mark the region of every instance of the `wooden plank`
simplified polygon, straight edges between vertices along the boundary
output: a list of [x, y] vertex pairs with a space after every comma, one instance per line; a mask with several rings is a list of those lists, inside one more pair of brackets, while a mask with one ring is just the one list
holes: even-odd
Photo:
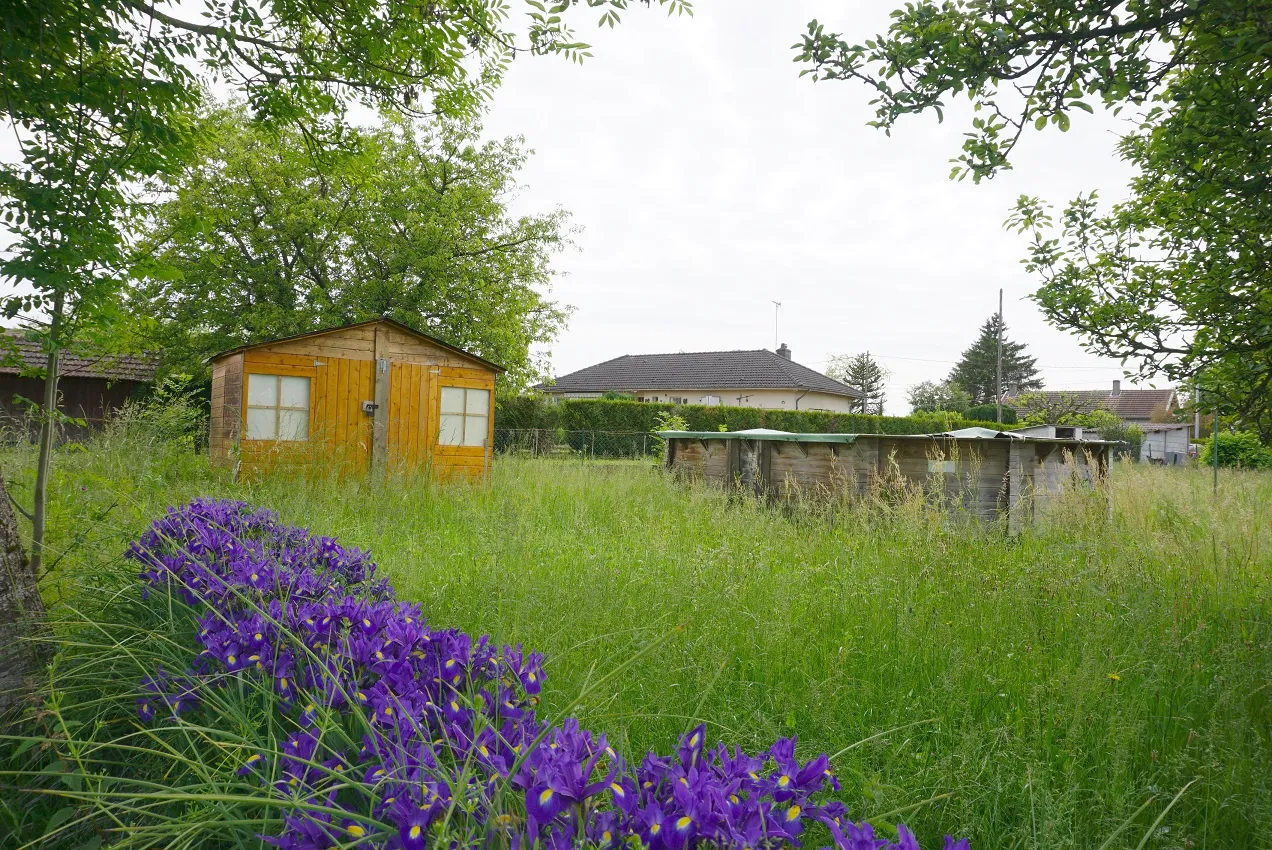
[[375, 326], [374, 357], [372, 364], [373, 380], [373, 401], [377, 405], [373, 418], [372, 429], [371, 468], [377, 474], [383, 474], [387, 462], [390, 386], [392, 374], [389, 368], [389, 357], [387, 349], [388, 335], [386, 325], [378, 324]]
[[335, 442], [338, 450], [342, 452], [347, 444], [349, 420], [348, 422], [349, 373], [350, 361], [342, 358], [334, 362], [336, 373], [336, 386], [333, 398], [336, 410], [335, 425]]
[[313, 367], [315, 355], [307, 353], [300, 355], [274, 353], [258, 350], [253, 350], [243, 354], [245, 364], [249, 366], [256, 365], [287, 365], [305, 367]]
[[407, 375], [409, 375], [408, 382], [403, 398], [402, 425], [405, 445], [412, 470], [418, 470], [421, 465], [419, 422], [419, 408], [421, 391], [422, 368], [415, 364], [408, 363], [403, 366]]

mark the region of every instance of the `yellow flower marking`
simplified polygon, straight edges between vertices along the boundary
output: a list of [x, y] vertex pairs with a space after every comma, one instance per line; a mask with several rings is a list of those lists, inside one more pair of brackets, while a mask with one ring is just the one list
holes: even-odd
[[227, 658], [227, 662], [230, 664], [235, 664], [236, 662], [236, 656], [230, 654]]
[[258, 632], [254, 634], [254, 639], [258, 641], [262, 640], [264, 638], [263, 637], [262, 633]]
[[661, 823], [655, 823], [650, 825], [650, 831], [651, 835], [657, 835], [661, 828]]
[[792, 805], [788, 810], [786, 814], [786, 819], [788, 822], [796, 819], [800, 816], [801, 810], [800, 806], [796, 805]]
[[246, 761], [247, 764], [253, 764], [258, 761], [263, 757], [259, 754], [252, 754]]
[[790, 778], [786, 775], [782, 775], [779, 779], [777, 785], [782, 788], [786, 788], [790, 783]]
[[683, 816], [676, 822], [677, 829], [682, 830], [686, 829], [693, 822], [689, 816]]
[[365, 829], [359, 825], [355, 824], [351, 824], [345, 829], [349, 834], [355, 837], [362, 837], [365, 833]]
[[289, 686], [287, 677], [280, 677], [280, 688], [285, 691]]
[[418, 839], [421, 833], [421, 828], [417, 825], [413, 825], [409, 831], [409, 837], [413, 840]]
[[610, 788], [617, 796], [621, 797], [625, 797], [625, 792], [621, 785], [617, 783], [611, 783]]
[[545, 789], [539, 796], [539, 801], [540, 805], [545, 805], [550, 802], [554, 794], [554, 792], [550, 789]]
[[254, 582], [258, 581], [259, 577], [257, 573], [253, 573], [250, 575], [250, 579], [253, 583]]

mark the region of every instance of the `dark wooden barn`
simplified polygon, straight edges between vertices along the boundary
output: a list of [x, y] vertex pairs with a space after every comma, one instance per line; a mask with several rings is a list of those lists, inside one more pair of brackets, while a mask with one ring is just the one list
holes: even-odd
[[[61, 355], [58, 409], [67, 416], [84, 421], [85, 425], [65, 424], [60, 427], [60, 440], [81, 439], [104, 422], [109, 416], [153, 381], [159, 355], [114, 355], [77, 351]], [[22, 436], [33, 438], [39, 427], [38, 417], [32, 415], [30, 403], [41, 404], [44, 393], [43, 370], [47, 360], [39, 342], [27, 338], [20, 330], [5, 330], [0, 351], [0, 426], [9, 439]]]

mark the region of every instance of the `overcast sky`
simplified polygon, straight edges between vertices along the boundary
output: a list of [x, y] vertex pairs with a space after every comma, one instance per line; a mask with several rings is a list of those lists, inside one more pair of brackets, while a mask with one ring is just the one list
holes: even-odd
[[970, 110], [950, 109], [943, 125], [933, 115], [905, 118], [890, 136], [865, 125], [873, 117], [863, 85], [800, 79], [791, 49], [813, 17], [856, 41], [881, 32], [899, 1], [696, 0], [695, 17], [672, 18], [634, 3], [619, 29], [598, 31], [589, 22], [578, 35], [594, 45], [594, 57], [579, 67], [555, 58], [518, 59], [484, 123], [489, 135], [523, 135], [535, 153], [524, 172], [520, 210], [565, 208], [575, 215], [578, 248], [559, 257], [555, 298], [576, 308], [568, 329], [552, 349], [553, 371], [560, 375], [622, 354], [775, 347], [773, 300], [781, 301], [780, 336], [801, 363], [820, 370], [829, 355], [870, 350], [892, 371], [887, 412], [906, 413], [905, 388], [919, 381], [942, 379], [994, 310], [1002, 287], [1010, 337], [1028, 344], [1050, 389], [1102, 387], [1123, 374], [1119, 363], [1087, 355], [1075, 339], [1048, 326], [1027, 296], [1038, 284], [1020, 266], [1027, 240], [1001, 227], [1016, 196], [1029, 193], [1062, 204], [1079, 192], [1096, 188], [1107, 201], [1123, 196], [1130, 171], [1114, 155], [1115, 136], [1127, 126], [1109, 116], [1076, 114], [1071, 131], [1028, 132], [1015, 153], [1015, 169], [979, 185], [947, 179], [970, 119]]
[[[1123, 374], [1119, 363], [1086, 355], [1076, 339], [1049, 327], [1026, 296], [1038, 285], [1021, 267], [1027, 240], [1001, 228], [1017, 195], [1029, 193], [1062, 205], [1079, 192], [1096, 188], [1106, 201], [1122, 197], [1130, 172], [1114, 155], [1115, 136], [1127, 126], [1107, 115], [1076, 113], [1071, 131], [1028, 132], [1014, 155], [1015, 169], [979, 185], [947, 179], [971, 115], [967, 108], [949, 108], [944, 125], [931, 116], [904, 118], [891, 136], [866, 126], [873, 114], [863, 85], [800, 79], [791, 48], [813, 17], [857, 42], [884, 30], [897, 0], [695, 0], [695, 16], [673, 18], [635, 2], [617, 30], [594, 28], [595, 11], [576, 9], [580, 37], [593, 44], [594, 57], [579, 66], [556, 57], [520, 58], [514, 64], [484, 121], [488, 136], [522, 135], [535, 151], [522, 175], [517, 211], [570, 210], [578, 247], [559, 256], [553, 297], [576, 308], [567, 330], [551, 349], [553, 371], [560, 375], [622, 354], [776, 347], [773, 301], [781, 301], [780, 340], [789, 344], [797, 361], [822, 370], [829, 355], [871, 351], [891, 372], [887, 413], [907, 413], [906, 388], [922, 380], [941, 380], [996, 307], [998, 288], [1004, 288], [1009, 337], [1028, 344], [1050, 389], [1102, 388]], [[15, 147], [6, 136], [0, 148], [8, 158]]]

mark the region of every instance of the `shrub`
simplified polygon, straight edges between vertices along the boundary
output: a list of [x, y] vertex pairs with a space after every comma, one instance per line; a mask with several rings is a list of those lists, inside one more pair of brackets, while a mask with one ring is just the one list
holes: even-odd
[[659, 436], [659, 432], [668, 431], [690, 431], [687, 421], [680, 415], [667, 411], [661, 411], [658, 416], [652, 433], [655, 457], [660, 461], [665, 460], [666, 441]]
[[[688, 731], [672, 756], [647, 755], [637, 766], [569, 717], [545, 724], [534, 712], [544, 681], [541, 655], [451, 630], [427, 627], [419, 606], [399, 601], [365, 553], [278, 523], [275, 515], [235, 502], [204, 501], [170, 511], [131, 547], [128, 557], [142, 569], [151, 619], [169, 626], [151, 642], [183, 666], [153, 666], [136, 686], [102, 674], [103, 658], [144, 668], [143, 640], [102, 640], [120, 621], [89, 622], [55, 665], [55, 682], [78, 664], [76, 652], [106, 651], [86, 661], [82, 674], [100, 677], [95, 693], [55, 687], [46, 700], [55, 733], [26, 739], [47, 763], [22, 775], [73, 804], [50, 818], [45, 829], [62, 842], [93, 841], [98, 823], [118, 833], [119, 846], [229, 846], [253, 843], [254, 834], [280, 848], [383, 847], [400, 850], [428, 847], [683, 848], [746, 846], [770, 850], [794, 844], [809, 826], [828, 832], [839, 850], [862, 847], [918, 850], [912, 835], [900, 825], [896, 845], [875, 839], [870, 825], [850, 822], [825, 754], [801, 763], [791, 737], [754, 756], [706, 745], [705, 724]], [[90, 722], [65, 719], [75, 698], [99, 712]], [[134, 701], [140, 728], [126, 728], [119, 715]], [[83, 740], [112, 727], [121, 732], [111, 741]]]
[[[1248, 431], [1232, 433], [1220, 431], [1218, 435], [1218, 458], [1220, 466], [1253, 469], [1265, 469], [1272, 468], [1272, 449], [1261, 444], [1257, 435]], [[1214, 449], [1213, 440], [1208, 440], [1203, 443], [1200, 461], [1205, 464], [1214, 464]]]

